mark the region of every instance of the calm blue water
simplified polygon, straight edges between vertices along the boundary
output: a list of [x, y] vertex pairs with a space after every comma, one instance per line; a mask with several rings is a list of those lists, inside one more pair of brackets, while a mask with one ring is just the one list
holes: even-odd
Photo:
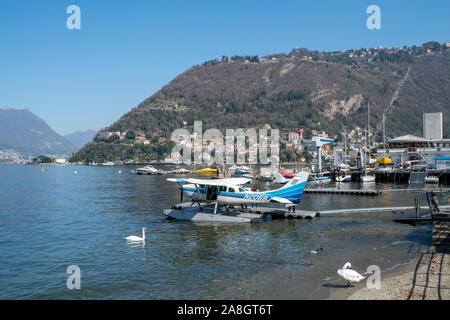
[[[180, 201], [175, 184], [165, 183], [166, 176], [133, 176], [128, 167], [46, 166], [43, 173], [40, 166], [2, 165], [0, 169], [0, 299], [211, 299], [234, 298], [322, 298], [327, 296], [332, 285], [339, 282], [335, 271], [347, 261], [351, 261], [355, 270], [364, 271], [369, 264], [379, 264], [383, 271], [409, 261], [431, 244], [430, 226], [411, 226], [392, 223], [392, 214], [366, 214], [325, 217], [309, 220], [280, 220], [255, 224], [204, 224], [167, 220], [161, 211]], [[414, 197], [421, 195], [421, 203], [426, 204], [422, 194], [411, 192], [394, 192], [377, 197], [305, 194], [300, 207], [305, 210], [379, 206], [412, 205]], [[71, 265], [78, 265], [81, 270], [81, 290], [68, 290], [66, 268]], [[141, 235], [142, 226], [148, 227], [146, 246], [127, 243], [123, 238], [129, 235]], [[320, 245], [326, 247], [323, 255], [312, 255], [308, 252]], [[406, 185], [395, 186], [383, 185], [384, 188], [407, 188]]]

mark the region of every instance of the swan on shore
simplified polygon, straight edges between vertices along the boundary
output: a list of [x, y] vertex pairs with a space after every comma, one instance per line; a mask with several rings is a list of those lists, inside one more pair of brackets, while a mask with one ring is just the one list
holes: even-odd
[[142, 238], [137, 236], [129, 236], [125, 238], [128, 241], [145, 241], [145, 233], [146, 229], [144, 226], [142, 229]]
[[341, 277], [348, 281], [348, 287], [351, 287], [351, 282], [359, 282], [364, 279], [366, 278], [364, 277], [354, 270], [351, 269], [351, 263], [347, 261], [342, 268], [337, 270], [337, 274]]

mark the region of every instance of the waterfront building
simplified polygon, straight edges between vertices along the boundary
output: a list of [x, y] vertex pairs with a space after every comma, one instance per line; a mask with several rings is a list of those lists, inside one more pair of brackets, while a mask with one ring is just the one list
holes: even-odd
[[424, 113], [423, 116], [423, 137], [426, 139], [442, 139], [443, 137], [443, 121], [442, 112], [437, 112], [439, 113]]
[[392, 159], [392, 163], [400, 163], [404, 161], [419, 160], [431, 165], [435, 165], [434, 157], [450, 156], [450, 139], [427, 139], [411, 135], [405, 135], [387, 141], [387, 149], [381, 148], [377, 150], [377, 157], [380, 158], [386, 156]]
[[55, 158], [55, 163], [60, 164], [66, 164], [66, 159], [64, 158]]
[[437, 169], [443, 170], [450, 169], [450, 156], [438, 156], [434, 158], [435, 163], [434, 167]]

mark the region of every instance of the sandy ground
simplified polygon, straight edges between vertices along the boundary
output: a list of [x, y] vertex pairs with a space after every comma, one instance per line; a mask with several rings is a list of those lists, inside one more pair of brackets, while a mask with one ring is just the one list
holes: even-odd
[[365, 285], [365, 281], [355, 286], [356, 287], [335, 289], [329, 299], [368, 300], [450, 300], [450, 252], [438, 253], [431, 249], [428, 252], [421, 255], [412, 263], [400, 269], [393, 275], [389, 276], [385, 279], [381, 278], [381, 289], [368, 289]]

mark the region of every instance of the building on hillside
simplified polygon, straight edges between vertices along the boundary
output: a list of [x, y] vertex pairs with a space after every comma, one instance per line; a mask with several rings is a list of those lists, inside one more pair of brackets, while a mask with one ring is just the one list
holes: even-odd
[[291, 142], [295, 142], [299, 140], [299, 134], [296, 132], [291, 132], [293, 131], [289, 132], [288, 137], [288, 141]]
[[442, 112], [437, 112], [439, 113], [424, 113], [423, 116], [423, 137], [426, 139], [442, 139], [443, 137], [443, 121]]
[[64, 158], [55, 158], [55, 163], [60, 164], [66, 164], [66, 159]]

